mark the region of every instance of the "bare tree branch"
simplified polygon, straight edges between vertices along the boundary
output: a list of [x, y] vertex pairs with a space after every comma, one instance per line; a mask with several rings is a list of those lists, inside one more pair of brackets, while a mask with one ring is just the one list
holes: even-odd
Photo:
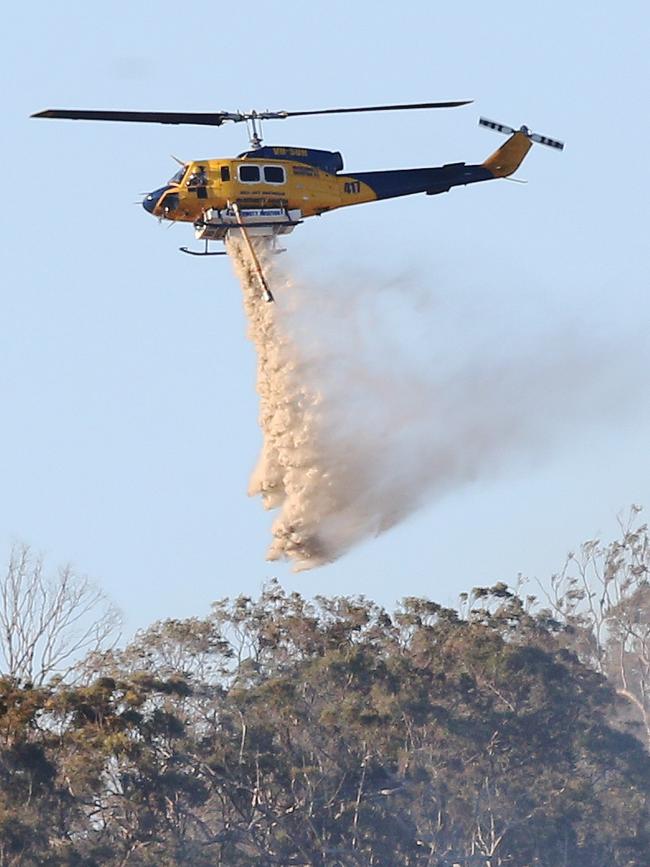
[[33, 554], [28, 545], [20, 544], [12, 547], [5, 575], [0, 585], [0, 673], [22, 682], [40, 685], [56, 676], [70, 680], [85, 654], [98, 651], [116, 642], [119, 635], [120, 615], [101, 590], [86, 577], [79, 575], [69, 566], [61, 567], [53, 579], [45, 575], [42, 559]]

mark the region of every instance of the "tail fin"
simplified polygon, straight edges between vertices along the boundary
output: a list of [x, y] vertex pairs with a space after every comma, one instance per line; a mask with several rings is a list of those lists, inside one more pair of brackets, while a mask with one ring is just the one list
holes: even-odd
[[516, 171], [532, 146], [531, 140], [522, 132], [516, 131], [502, 146], [485, 160], [482, 165], [496, 177], [507, 177]]
[[522, 162], [534, 142], [541, 143], [559, 150], [564, 149], [564, 143], [532, 132], [524, 125], [518, 130], [480, 117], [479, 124], [499, 132], [510, 134], [510, 138], [481, 165], [497, 177], [506, 177], [514, 173]]

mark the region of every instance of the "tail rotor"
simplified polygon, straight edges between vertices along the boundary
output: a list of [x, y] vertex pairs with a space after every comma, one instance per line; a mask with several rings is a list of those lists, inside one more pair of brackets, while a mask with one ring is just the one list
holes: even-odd
[[564, 143], [549, 137], [533, 132], [523, 125], [517, 130], [509, 126], [495, 122], [483, 117], [479, 118], [479, 125], [507, 135], [511, 135], [519, 132], [526, 136], [530, 141], [548, 146], [561, 151], [564, 149]]

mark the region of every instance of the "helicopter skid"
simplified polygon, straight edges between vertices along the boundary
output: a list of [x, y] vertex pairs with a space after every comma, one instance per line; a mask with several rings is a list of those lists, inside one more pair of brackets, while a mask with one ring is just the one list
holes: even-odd
[[224, 256], [228, 255], [226, 251], [209, 251], [207, 245], [207, 240], [205, 250], [192, 250], [185, 246], [179, 248], [180, 251], [189, 255], [196, 256]]

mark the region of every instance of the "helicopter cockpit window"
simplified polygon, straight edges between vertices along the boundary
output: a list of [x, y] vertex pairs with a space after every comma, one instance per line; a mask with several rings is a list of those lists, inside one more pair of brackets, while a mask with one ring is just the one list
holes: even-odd
[[285, 183], [285, 172], [283, 167], [279, 166], [264, 166], [264, 180], [268, 183], [281, 184]]
[[254, 183], [260, 181], [260, 170], [258, 165], [240, 165], [238, 170], [239, 174], [239, 180], [243, 182]]
[[179, 169], [169, 181], [170, 184], [180, 184], [182, 181], [186, 171], [187, 167], [188, 166], [184, 166], [180, 169]]

